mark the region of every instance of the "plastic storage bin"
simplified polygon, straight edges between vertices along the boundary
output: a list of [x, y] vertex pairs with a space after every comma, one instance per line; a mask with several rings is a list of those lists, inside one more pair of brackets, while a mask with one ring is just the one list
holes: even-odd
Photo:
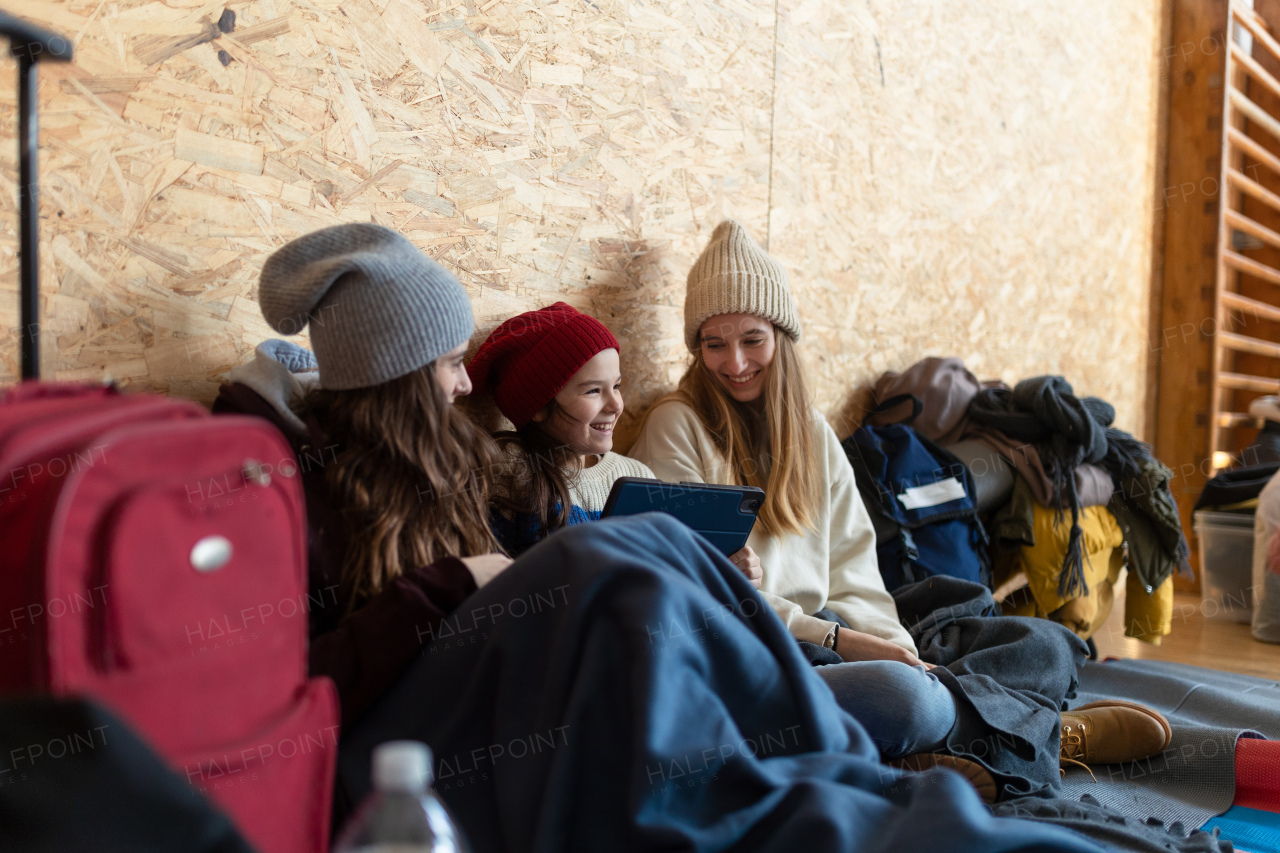
[[1253, 605], [1252, 634], [1255, 639], [1271, 643], [1280, 643], [1280, 575], [1276, 571], [1280, 566], [1280, 561], [1272, 559], [1270, 565], [1267, 558], [1274, 550], [1274, 538], [1280, 531], [1280, 474], [1270, 480], [1259, 496], [1259, 504], [1255, 514], [1253, 568], [1252, 576], [1253, 592]]
[[1202, 613], [1205, 617], [1247, 623], [1252, 621], [1253, 552], [1254, 548], [1254, 514], [1214, 512], [1201, 510], [1194, 513], [1194, 528], [1199, 541], [1201, 576]]

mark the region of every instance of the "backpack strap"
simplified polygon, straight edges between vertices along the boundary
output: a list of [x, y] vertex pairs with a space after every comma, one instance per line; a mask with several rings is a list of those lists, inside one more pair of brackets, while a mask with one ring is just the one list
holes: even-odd
[[895, 422], [902, 424], [911, 424], [923, 412], [923, 402], [913, 394], [905, 393], [887, 398], [874, 407], [868, 412], [868, 416], [886, 413], [909, 401], [912, 403], [913, 409], [911, 415]]
[[[870, 470], [862, 453], [862, 448], [857, 444], [856, 431], [841, 442], [847, 458], [853, 468], [855, 476], [855, 482], [861, 494], [864, 482], [868, 489], [874, 489], [876, 495], [877, 503], [883, 507], [885, 500], [885, 492], [883, 486]], [[859, 431], [866, 428], [859, 426]]]

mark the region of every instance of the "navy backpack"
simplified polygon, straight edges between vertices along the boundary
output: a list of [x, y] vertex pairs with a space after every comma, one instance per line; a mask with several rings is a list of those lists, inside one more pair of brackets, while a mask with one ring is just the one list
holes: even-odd
[[876, 529], [879, 568], [888, 591], [937, 575], [957, 577], [990, 586], [990, 564], [987, 535], [978, 516], [973, 479], [967, 467], [959, 459], [908, 425], [921, 411], [922, 403], [912, 395], [901, 395], [885, 401], [876, 411], [889, 409], [911, 399], [915, 409], [906, 423], [861, 427], [842, 442], [863, 499]]

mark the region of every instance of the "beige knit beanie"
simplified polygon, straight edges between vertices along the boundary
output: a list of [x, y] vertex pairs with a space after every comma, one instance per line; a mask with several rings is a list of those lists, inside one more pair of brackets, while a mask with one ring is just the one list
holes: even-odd
[[760, 247], [741, 224], [733, 220], [725, 220], [716, 227], [707, 246], [694, 263], [688, 275], [684, 309], [686, 342], [691, 352], [699, 349], [699, 330], [706, 319], [720, 314], [745, 313], [759, 316], [776, 324], [794, 341], [800, 341], [801, 329], [787, 274], [781, 265]]

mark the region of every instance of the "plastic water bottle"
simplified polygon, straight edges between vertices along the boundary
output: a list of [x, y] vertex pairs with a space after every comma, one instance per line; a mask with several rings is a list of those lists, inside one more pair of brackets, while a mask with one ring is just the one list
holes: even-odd
[[431, 751], [426, 745], [415, 741], [395, 741], [378, 745], [373, 754], [373, 779], [375, 791], [369, 795], [343, 829], [332, 853], [470, 853], [470, 848], [460, 830], [442, 803], [431, 789]]

